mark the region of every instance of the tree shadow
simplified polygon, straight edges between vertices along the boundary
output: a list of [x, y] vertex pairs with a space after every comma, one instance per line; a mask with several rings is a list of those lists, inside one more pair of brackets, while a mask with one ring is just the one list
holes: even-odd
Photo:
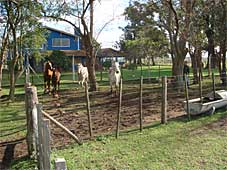
[[4, 153], [3, 158], [1, 163], [0, 161], [0, 169], [6, 170], [10, 168], [11, 163], [14, 159], [14, 151], [17, 144], [22, 143], [23, 140], [25, 140], [25, 138], [21, 138], [13, 141], [9, 141], [0, 143], [0, 147], [6, 147]]

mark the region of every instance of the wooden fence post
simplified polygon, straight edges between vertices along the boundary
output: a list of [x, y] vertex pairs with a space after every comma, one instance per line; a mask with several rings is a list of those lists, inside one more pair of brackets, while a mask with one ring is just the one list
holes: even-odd
[[42, 144], [43, 148], [43, 164], [44, 170], [50, 170], [50, 120], [48, 119], [43, 119], [43, 124], [42, 131], [43, 135], [41, 136], [43, 137], [42, 142], [43, 146]]
[[117, 139], [119, 135], [120, 121], [121, 107], [122, 101], [122, 77], [120, 80], [119, 94], [118, 105], [117, 123], [116, 136], [116, 137]]
[[189, 99], [188, 86], [187, 80], [186, 76], [188, 75], [184, 75], [185, 77], [185, 93], [186, 101], [187, 113], [189, 121], [191, 118], [189, 107]]
[[140, 83], [140, 98], [139, 102], [140, 100], [139, 105], [140, 120], [140, 131], [142, 131], [143, 127], [143, 111], [142, 113], [143, 109], [142, 111], [143, 101], [143, 95], [142, 97], [143, 91], [143, 76], [141, 76]]
[[25, 103], [26, 111], [27, 129], [27, 133], [26, 138], [28, 149], [28, 153], [30, 157], [35, 157], [36, 155], [36, 146], [37, 126], [37, 119], [36, 104], [38, 104], [37, 90], [35, 86], [30, 86], [30, 83], [26, 83], [25, 86]]
[[103, 68], [100, 73], [100, 81], [104, 80], [103, 79]]
[[85, 86], [85, 93], [86, 97], [87, 111], [88, 118], [89, 128], [89, 132], [91, 138], [93, 136], [92, 129], [91, 117], [90, 112], [90, 102], [89, 98], [88, 85], [86, 81]]
[[203, 103], [202, 92], [202, 80], [201, 73], [199, 73], [199, 92], [200, 98], [200, 102]]
[[38, 149], [39, 152], [38, 157], [38, 166], [40, 170], [50, 170], [50, 120], [46, 119], [43, 119], [42, 110], [42, 106], [41, 104], [37, 104], [38, 122], [38, 133], [39, 131], [38, 140], [39, 138], [38, 145], [39, 146]]
[[216, 97], [215, 94], [215, 79], [214, 72], [212, 72], [212, 83], [213, 97], [214, 101]]
[[160, 66], [161, 67], [159, 63], [159, 80], [161, 75], [160, 68], [161, 70]]
[[43, 125], [42, 107], [42, 104], [37, 104], [37, 108], [38, 120], [38, 140], [39, 138], [38, 144], [39, 148], [38, 146], [38, 169], [41, 170], [45, 170], [44, 168], [43, 161], [44, 163], [43, 152], [43, 145], [42, 141], [43, 137], [42, 129]]
[[161, 122], [162, 124], [166, 124], [167, 122], [167, 77], [165, 76], [163, 77], [162, 78], [162, 100], [161, 115]]

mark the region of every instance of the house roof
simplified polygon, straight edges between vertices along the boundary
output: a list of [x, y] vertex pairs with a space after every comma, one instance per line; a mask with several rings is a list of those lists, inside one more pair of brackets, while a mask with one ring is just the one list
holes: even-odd
[[70, 33], [60, 30], [50, 27], [46, 26], [44, 27], [49, 30], [54, 31], [67, 35], [75, 37], [78, 37], [78, 35], [73, 35], [75, 34]]
[[85, 50], [59, 50], [63, 52], [64, 52], [66, 56], [74, 56], [77, 57], [75, 56], [80, 57], [86, 57], [87, 56]]
[[123, 52], [110, 48], [104, 48], [100, 50], [97, 55], [99, 57], [115, 57], [124, 56]]

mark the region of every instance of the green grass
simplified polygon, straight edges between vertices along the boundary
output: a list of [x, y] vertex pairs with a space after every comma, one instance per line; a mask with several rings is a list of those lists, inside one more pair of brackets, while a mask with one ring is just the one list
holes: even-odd
[[[143, 132], [135, 131], [121, 133], [121, 134], [118, 140], [111, 136], [102, 136], [95, 138], [97, 140], [85, 142], [82, 146], [74, 145], [62, 150], [53, 150], [51, 156], [53, 170], [53, 163], [55, 158], [60, 157], [65, 157], [67, 164], [68, 170], [79, 169], [106, 170], [110, 169], [123, 170], [127, 169], [132, 170], [180, 170], [222, 170], [227, 169], [227, 142], [226, 123], [224, 127], [216, 125], [222, 120], [226, 121], [227, 113], [225, 110], [217, 113], [211, 117], [207, 116], [196, 118], [189, 122], [184, 119], [182, 119], [171, 121], [166, 125], [161, 125], [157, 124], [152, 127], [144, 129]], [[18, 165], [18, 162], [12, 165], [12, 169], [24, 169], [28, 167], [29, 161], [27, 160], [22, 160]], [[34, 162], [30, 162], [30, 166], [34, 164]]]
[[[92, 141], [86, 141], [82, 146], [74, 145], [69, 146], [65, 149], [61, 150], [53, 150], [51, 156], [53, 169], [53, 162], [56, 157], [64, 157], [67, 162], [67, 166], [69, 170], [78, 169], [99, 169], [103, 170], [114, 169], [120, 170], [129, 169], [164, 170], [168, 170], [177, 169], [182, 170], [187, 169], [194, 170], [207, 169], [205, 170], [227, 169], [227, 129], [221, 127], [213, 128], [208, 125], [225, 118], [226, 122], [227, 111], [220, 111], [211, 117], [207, 116], [198, 118], [188, 122], [184, 119], [172, 121], [165, 125], [156, 124], [150, 128], [146, 128], [142, 133], [138, 131], [131, 131], [126, 133], [122, 133], [117, 141], [113, 136], [101, 136]], [[15, 138], [24, 137], [26, 133], [26, 126], [24, 100], [24, 87], [16, 87], [16, 101], [13, 103], [5, 102], [1, 102], [0, 113], [0, 141], [12, 140]], [[150, 76], [155, 77], [166, 75], [171, 75], [171, 66], [162, 66], [160, 74], [158, 66], [153, 66], [151, 76], [147, 67], [143, 67], [143, 76], [146, 77]], [[35, 162], [26, 158], [22, 158], [12, 163], [12, 170], [23, 169], [23, 170], [34, 169]], [[77, 85], [72, 84], [72, 73], [63, 73], [61, 89], [68, 89], [76, 88]], [[124, 79], [138, 79], [141, 73], [139, 68], [133, 71], [124, 69], [123, 72]], [[35, 75], [33, 80], [38, 84], [42, 84], [42, 73], [39, 80]], [[3, 81], [3, 85], [7, 85], [8, 79], [5, 73]], [[41, 85], [37, 87], [38, 89], [38, 95], [44, 91]], [[103, 81], [107, 80], [107, 72], [103, 72]], [[8, 88], [3, 88], [3, 94], [8, 94]], [[100, 73], [97, 71], [97, 80], [100, 81]], [[23, 84], [24, 80], [23, 77], [17, 82]]]
[[0, 113], [0, 141], [7, 140], [12, 140], [19, 137], [24, 137], [26, 132], [26, 125], [25, 104], [23, 100], [21, 100], [13, 103], [5, 102], [1, 102]]
[[227, 136], [226, 131], [217, 129], [218, 130], [205, 130], [203, 134], [198, 133], [193, 134], [193, 131], [197, 131], [197, 129], [202, 129], [204, 125], [210, 122], [215, 121], [221, 117], [221, 113], [220, 113], [211, 118], [207, 117], [190, 122], [173, 121], [166, 126], [159, 126], [144, 130], [142, 133], [136, 132], [127, 133], [121, 136], [119, 140], [117, 140], [112, 137], [103, 138], [102, 141], [89, 142], [81, 146], [74, 146], [71, 148], [59, 151], [54, 151], [52, 155], [52, 159], [59, 157], [64, 157], [67, 161], [68, 169], [146, 169], [213, 169], [223, 169], [227, 168]]

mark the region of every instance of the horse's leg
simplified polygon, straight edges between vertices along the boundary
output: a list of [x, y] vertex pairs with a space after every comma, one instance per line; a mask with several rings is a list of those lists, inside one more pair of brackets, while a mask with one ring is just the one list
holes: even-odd
[[51, 84], [50, 86], [51, 81], [50, 83], [51, 79], [51, 78], [52, 77], [48, 76], [47, 87], [48, 85], [48, 92], [49, 92], [52, 90], [50, 89], [51, 87], [50, 88]]
[[84, 85], [85, 79], [83, 76], [82, 82], [81, 86], [82, 84], [82, 87], [86, 86]]
[[58, 92], [60, 88], [60, 79], [57, 84], [58, 86]]
[[44, 95], [47, 91], [47, 78], [44, 74]]

